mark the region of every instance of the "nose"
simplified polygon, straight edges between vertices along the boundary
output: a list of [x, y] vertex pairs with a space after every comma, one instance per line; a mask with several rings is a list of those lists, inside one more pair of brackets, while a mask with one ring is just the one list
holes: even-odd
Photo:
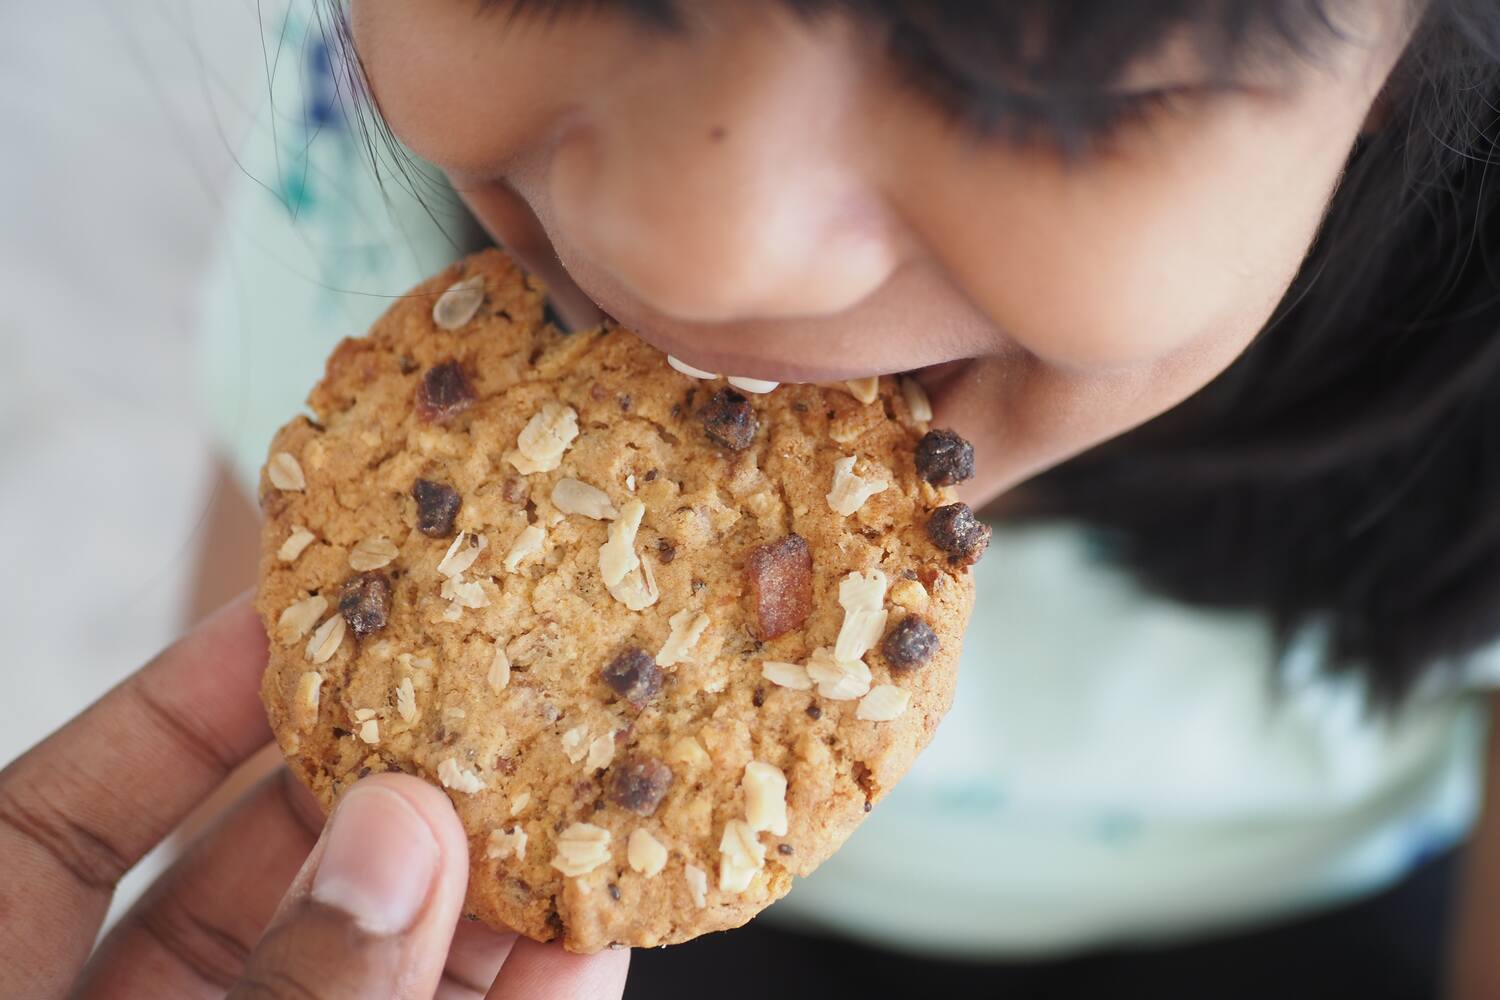
[[741, 32], [718, 47], [691, 42], [696, 58], [663, 60], [661, 69], [646, 68], [579, 111], [561, 131], [549, 164], [550, 226], [560, 253], [575, 272], [600, 271], [650, 308], [680, 320], [704, 322], [824, 315], [847, 309], [879, 288], [899, 262], [900, 229], [874, 182], [870, 152], [863, 147], [855, 111], [860, 69], [842, 42], [804, 29], [793, 33]]

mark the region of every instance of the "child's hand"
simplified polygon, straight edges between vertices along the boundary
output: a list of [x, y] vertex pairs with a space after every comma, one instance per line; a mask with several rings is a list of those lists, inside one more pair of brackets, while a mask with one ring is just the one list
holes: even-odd
[[269, 739], [257, 695], [267, 640], [243, 598], [220, 612], [0, 774], [0, 922], [0, 995], [11, 997], [91, 996], [430, 997], [441, 988], [443, 997], [620, 997], [628, 963], [627, 951], [582, 957], [471, 925], [459, 926], [468, 870], [466, 835], [442, 791], [404, 774], [374, 776], [347, 791], [320, 836], [321, 814], [308, 795], [282, 773], [262, 784], [174, 864], [89, 957], [117, 880], [180, 821], [235, 766]]

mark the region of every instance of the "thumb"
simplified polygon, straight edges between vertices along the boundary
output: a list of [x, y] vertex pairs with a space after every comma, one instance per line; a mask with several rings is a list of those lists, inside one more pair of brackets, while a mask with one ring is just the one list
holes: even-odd
[[383, 774], [360, 781], [342, 796], [316, 845], [251, 956], [243, 979], [230, 994], [232, 1000], [279, 998], [428, 998], [437, 989], [464, 898], [468, 869], [466, 836], [447, 797], [437, 788], [404, 774]]

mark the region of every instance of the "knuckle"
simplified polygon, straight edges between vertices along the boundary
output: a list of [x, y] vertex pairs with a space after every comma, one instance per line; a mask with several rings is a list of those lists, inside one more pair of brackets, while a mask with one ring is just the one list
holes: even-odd
[[40, 782], [20, 783], [20, 778], [0, 782], [0, 825], [22, 841], [48, 857], [78, 884], [92, 891], [109, 892], [130, 864], [127, 854], [113, 843], [105, 831], [94, 829], [73, 815], [58, 801], [59, 795]]
[[167, 896], [142, 916], [141, 929], [160, 946], [167, 955], [208, 984], [227, 991], [244, 971], [250, 950], [249, 946], [227, 930], [213, 925], [198, 915], [182, 900], [174, 896]]

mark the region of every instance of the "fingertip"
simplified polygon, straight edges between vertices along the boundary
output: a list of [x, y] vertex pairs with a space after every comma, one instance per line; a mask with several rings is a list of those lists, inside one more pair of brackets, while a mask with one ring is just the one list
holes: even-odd
[[459, 862], [466, 871], [468, 854], [468, 838], [452, 802], [444, 791], [432, 784], [412, 775], [401, 772], [384, 772], [363, 778], [353, 787], [370, 786], [385, 788], [399, 796], [426, 822], [439, 846], [446, 863]]
[[622, 995], [630, 961], [630, 949], [608, 949], [589, 955], [569, 953], [556, 942], [544, 944], [521, 937], [513, 947], [487, 1000], [565, 1000], [617, 1000]]

